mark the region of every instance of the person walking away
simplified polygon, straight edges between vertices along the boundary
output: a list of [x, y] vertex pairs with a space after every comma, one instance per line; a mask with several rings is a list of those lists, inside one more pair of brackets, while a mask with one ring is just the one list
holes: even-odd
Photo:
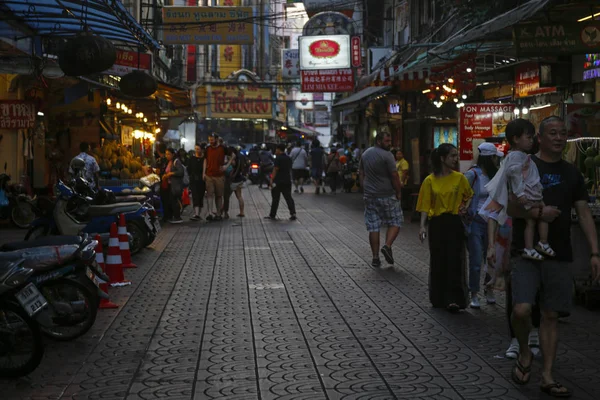
[[[79, 158], [83, 160], [85, 164], [85, 168], [83, 173], [83, 177], [88, 183], [92, 188], [99, 188], [99, 173], [100, 169], [98, 164], [96, 160], [93, 156], [89, 154], [90, 150], [90, 145], [86, 142], [81, 142], [79, 148], [80, 146], [80, 154], [73, 158]], [[69, 172], [72, 176], [75, 172], [69, 167]]]
[[229, 220], [229, 214], [230, 198], [232, 193], [235, 193], [240, 207], [240, 213], [236, 216], [240, 217], [244, 217], [244, 203], [241, 191], [245, 179], [243, 175], [243, 171], [245, 168], [245, 158], [237, 148], [230, 146], [227, 150], [227, 157], [231, 160], [231, 164], [226, 173], [225, 190], [224, 203], [223, 208], [224, 218]]
[[169, 221], [174, 224], [178, 224], [184, 222], [181, 218], [181, 212], [182, 208], [181, 201], [184, 185], [183, 186], [184, 168], [183, 163], [177, 158], [175, 150], [169, 147], [166, 152], [167, 165], [165, 171], [162, 177], [162, 184], [161, 189], [163, 188], [169, 191], [170, 195], [169, 201], [172, 214], [172, 219]]
[[290, 220], [295, 220], [297, 219], [296, 215], [295, 204], [291, 194], [292, 188], [291, 171], [292, 173], [292, 161], [290, 157], [285, 154], [285, 144], [278, 144], [276, 150], [276, 157], [274, 167], [269, 186], [271, 188], [272, 202], [270, 213], [266, 218], [267, 219], [276, 220], [280, 197], [283, 195], [288, 207], [290, 215]]
[[359, 165], [359, 177], [361, 185], [364, 189], [363, 196], [365, 207], [364, 215], [373, 257], [372, 266], [377, 268], [381, 266], [381, 262], [379, 258], [380, 230], [383, 224], [388, 225], [385, 244], [381, 249], [381, 253], [389, 264], [394, 264], [392, 246], [399, 233], [403, 220], [402, 210], [400, 206], [401, 194], [401, 183], [390, 148], [392, 139], [390, 133], [379, 133], [376, 138], [376, 145], [366, 151], [362, 156]]
[[401, 183], [404, 188], [408, 184], [409, 174], [409, 165], [408, 161], [404, 157], [402, 150], [396, 150], [395, 152], [396, 168], [400, 177]]
[[[530, 381], [533, 355], [528, 345], [532, 307], [539, 289], [542, 318], [540, 326], [540, 342], [543, 358], [540, 391], [554, 397], [569, 397], [573, 393], [553, 378], [553, 369], [558, 343], [558, 317], [570, 314], [573, 295], [573, 280], [570, 265], [573, 260], [573, 252], [570, 239], [571, 219], [571, 209], [575, 209], [580, 226], [589, 244], [591, 252], [590, 261], [592, 282], [600, 282], [600, 258], [595, 223], [588, 205], [588, 195], [583, 177], [576, 167], [561, 158], [567, 142], [567, 130], [564, 121], [555, 115], [541, 121], [538, 136], [539, 144], [539, 152], [531, 158], [539, 172], [543, 189], [543, 205], [528, 209], [512, 195], [508, 207], [508, 214], [513, 217], [512, 264], [511, 274], [513, 307], [512, 322], [520, 348], [519, 356], [511, 372], [512, 379], [519, 384], [525, 384]], [[527, 259], [521, 256], [525, 243], [526, 219], [544, 220], [548, 225], [548, 242], [555, 251], [555, 257], [540, 262]]]
[[[461, 309], [466, 308], [467, 290], [465, 283], [465, 231], [461, 217], [465, 215], [473, 195], [473, 191], [464, 175], [456, 171], [458, 164], [458, 152], [455, 146], [445, 143], [432, 151], [431, 158], [433, 173], [427, 176], [421, 186], [417, 203], [417, 211], [421, 213], [421, 222], [419, 236], [422, 242], [429, 235], [430, 263], [429, 290], [430, 302], [434, 308], [445, 308], [451, 312], [457, 312]], [[427, 219], [429, 220], [428, 233], [426, 226]]]
[[354, 162], [358, 163], [360, 160], [361, 151], [360, 150], [356, 144], [357, 143], [353, 143], [351, 146], [351, 151], [352, 157]]
[[269, 184], [270, 180], [269, 176], [272, 172], [274, 167], [273, 156], [270, 150], [264, 142], [261, 146], [261, 150], [259, 154], [260, 162], [259, 189], [262, 188], [263, 182], [267, 182], [267, 186]]
[[[481, 269], [483, 264], [487, 258], [488, 228], [487, 223], [478, 213], [488, 198], [488, 193], [486, 186], [494, 177], [498, 170], [498, 159], [505, 154], [497, 150], [493, 143], [485, 143], [481, 143], [478, 147], [479, 154], [476, 162], [465, 174], [474, 195], [467, 212], [465, 228], [467, 235], [467, 245], [469, 256], [469, 281], [470, 303], [471, 308], [480, 309], [479, 295], [481, 278]], [[495, 304], [495, 298], [492, 288], [486, 288], [485, 293], [488, 304]]]
[[161, 177], [160, 193], [161, 203], [163, 211], [163, 222], [170, 222], [173, 216], [170, 189], [167, 181], [162, 178], [166, 172], [166, 169], [169, 163], [166, 156], [167, 146], [163, 143], [159, 143], [156, 150], [157, 156], [155, 160], [153, 171]]
[[327, 163], [325, 153], [318, 139], [314, 139], [312, 143], [312, 147], [310, 153], [311, 176], [314, 184], [316, 188], [316, 195], [320, 194], [321, 188], [325, 194], [325, 189], [323, 185], [323, 177], [324, 169]]
[[[204, 172], [204, 179], [206, 186], [208, 209], [209, 214], [206, 219], [209, 221], [218, 221], [222, 220], [222, 210], [225, 180], [224, 176], [225, 172], [229, 166], [229, 163], [225, 163], [225, 148], [218, 144], [219, 137], [216, 133], [212, 133], [209, 137], [209, 145], [206, 150], [203, 172]], [[217, 216], [213, 216], [211, 212], [214, 203]]]
[[201, 216], [206, 188], [203, 178], [204, 161], [205, 159], [204, 152], [206, 145], [204, 144], [195, 144], [195, 152], [193, 156], [188, 159], [188, 170], [190, 181], [190, 187], [192, 194], [192, 198], [194, 211], [194, 215], [189, 219], [193, 221], [198, 221], [202, 219]]
[[185, 149], [182, 148], [178, 150], [178, 158], [182, 163], [183, 165], [187, 167], [188, 163], [188, 154], [185, 150]]
[[326, 169], [326, 175], [329, 182], [330, 189], [335, 196], [338, 183], [338, 177], [341, 170], [340, 153], [334, 149], [328, 157]]
[[297, 142], [294, 147], [291, 151], [289, 156], [292, 161], [292, 175], [295, 186], [294, 193], [304, 193], [303, 185], [306, 178], [307, 180], [308, 155], [305, 150], [301, 147], [301, 143]]

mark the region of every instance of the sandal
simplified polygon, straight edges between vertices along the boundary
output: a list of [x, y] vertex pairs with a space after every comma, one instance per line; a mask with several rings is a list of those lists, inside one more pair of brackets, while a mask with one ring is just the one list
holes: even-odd
[[544, 259], [545, 258], [534, 249], [524, 249], [522, 255], [521, 255], [523, 258], [535, 261], [543, 261]]
[[542, 384], [540, 387], [541, 391], [552, 397], [565, 398], [569, 397], [573, 394], [571, 391], [558, 382], [554, 382], [546, 385]]
[[[525, 367], [522, 365], [518, 357], [516, 362], [514, 366], [511, 371], [511, 377], [514, 382], [520, 385], [525, 385], [530, 381], [531, 375], [531, 369], [533, 361], [533, 354], [531, 354], [529, 366]], [[521, 373], [522, 378], [518, 378], [517, 371]], [[525, 376], [526, 374], [528, 374], [526, 379]]]
[[536, 249], [537, 251], [545, 256], [551, 257], [555, 257], [556, 255], [555, 251], [551, 248], [551, 246], [547, 243], [538, 242], [537, 246], [536, 244]]
[[246, 216], [243, 214], [238, 214], [237, 217], [238, 217], [242, 218]]
[[450, 303], [446, 308], [449, 312], [453, 313], [457, 313], [461, 310], [460, 309], [459, 305], [455, 303]]

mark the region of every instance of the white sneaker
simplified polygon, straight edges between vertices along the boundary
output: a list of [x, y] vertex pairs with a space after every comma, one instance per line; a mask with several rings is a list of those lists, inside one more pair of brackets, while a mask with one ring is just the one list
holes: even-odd
[[471, 299], [470, 306], [471, 307], [469, 308], [480, 309], [480, 303], [479, 299], [477, 295], [473, 295]]
[[488, 304], [496, 304], [496, 300], [494, 291], [492, 290], [494, 289], [485, 289], [484, 291], [484, 295]]
[[506, 351], [505, 356], [510, 359], [517, 359], [520, 351], [520, 347], [518, 342], [516, 338], [513, 338], [507, 350]]
[[533, 328], [530, 333], [529, 335], [528, 344], [534, 356], [536, 356], [540, 353], [539, 342], [539, 331], [537, 328]]

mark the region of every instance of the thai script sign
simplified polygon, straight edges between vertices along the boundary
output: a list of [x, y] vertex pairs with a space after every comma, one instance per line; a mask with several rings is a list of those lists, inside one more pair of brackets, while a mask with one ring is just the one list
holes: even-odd
[[22, 100], [0, 100], [0, 129], [25, 129], [34, 127], [36, 115], [36, 111], [34, 103]]
[[253, 15], [252, 7], [190, 7], [168, 6], [163, 8], [164, 43], [169, 44], [219, 44], [223, 45], [240, 44], [254, 44]]
[[140, 53], [116, 49], [117, 57], [115, 64], [109, 69], [104, 72], [104, 74], [112, 75], [123, 76], [133, 71], [138, 70], [150, 71], [151, 67], [151, 55], [146, 53]]

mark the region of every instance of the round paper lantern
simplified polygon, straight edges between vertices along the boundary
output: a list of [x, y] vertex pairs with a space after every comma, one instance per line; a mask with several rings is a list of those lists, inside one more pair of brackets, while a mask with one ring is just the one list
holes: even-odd
[[157, 89], [157, 83], [155, 79], [143, 71], [137, 70], [123, 76], [120, 81], [119, 85], [120, 91], [129, 96], [136, 97], [146, 97], [152, 95]]
[[75, 76], [86, 75], [103, 72], [113, 66], [116, 60], [116, 51], [115, 47], [111, 41], [88, 32], [82, 32], [75, 37], [68, 40], [58, 57], [59, 66], [67, 76]]

